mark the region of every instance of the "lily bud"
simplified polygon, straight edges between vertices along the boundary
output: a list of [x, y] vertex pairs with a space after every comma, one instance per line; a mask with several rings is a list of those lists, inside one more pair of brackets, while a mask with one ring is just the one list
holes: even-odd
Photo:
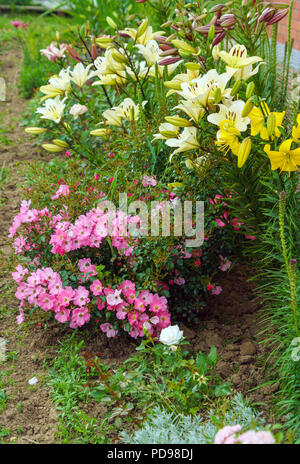
[[251, 82], [247, 85], [246, 92], [246, 98], [248, 99], [253, 95], [255, 88], [255, 84], [252, 82]]
[[105, 137], [109, 135], [112, 131], [111, 129], [107, 128], [99, 128], [101, 129], [97, 129], [90, 132], [90, 135], [102, 137]]
[[276, 10], [272, 8], [266, 8], [259, 17], [258, 20], [258, 22], [267, 22], [272, 19], [276, 12]]
[[212, 42], [212, 41], [214, 38], [215, 34], [215, 30], [216, 30], [214, 25], [211, 25], [210, 30], [209, 28], [208, 36], [207, 38], [208, 42]]
[[149, 22], [147, 18], [140, 24], [140, 25], [137, 30], [136, 38], [138, 38], [144, 34], [147, 29], [148, 25]]
[[58, 139], [55, 139], [54, 138], [53, 143], [59, 147], [64, 148], [68, 148], [69, 146], [70, 145], [66, 142], [62, 140]]
[[220, 57], [219, 53], [220, 51], [220, 47], [217, 45], [215, 45], [212, 50], [212, 55], [215, 61], [217, 61]]
[[162, 130], [160, 131], [159, 131], [161, 135], [167, 138], [176, 138], [178, 134], [179, 133], [174, 131], [168, 130]]
[[172, 44], [178, 49], [190, 54], [196, 54], [197, 52], [197, 50], [192, 46], [184, 41], [174, 39], [176, 40], [172, 40]]
[[189, 169], [193, 169], [194, 167], [194, 163], [189, 159], [188, 158], [185, 162], [187, 168]]
[[67, 45], [67, 48], [68, 52], [73, 59], [78, 62], [81, 62], [82, 60], [82, 58], [80, 56], [74, 49], [70, 44], [68, 47]]
[[193, 71], [197, 71], [201, 69], [201, 66], [197, 63], [191, 62], [187, 62], [189, 63], [185, 63], [185, 67], [189, 70]]
[[175, 80], [169, 81], [165, 81], [164, 84], [167, 88], [169, 88], [173, 90], [182, 90], [181, 85], [182, 82], [174, 79]]
[[221, 101], [222, 97], [222, 93], [220, 88], [218, 87], [217, 87], [214, 93], [214, 102], [217, 104]]
[[105, 48], [105, 49], [111, 46], [112, 42], [112, 38], [108, 37], [99, 37], [95, 39], [95, 41], [101, 48]]
[[273, 135], [276, 125], [276, 119], [275, 114], [271, 112], [268, 116], [267, 121], [267, 129], [269, 137], [271, 137]]
[[179, 188], [183, 187], [183, 183], [177, 182], [172, 182], [174, 183], [170, 183], [168, 184], [168, 188], [169, 190], [173, 190], [175, 188]]
[[58, 145], [54, 144], [42, 144], [42, 147], [46, 150], [50, 152], [56, 153], [65, 150], [65, 148], [63, 147], [59, 147]]
[[183, 127], [193, 126], [192, 122], [180, 117], [176, 116], [168, 116], [164, 118], [168, 123], [173, 124], [174, 126]]
[[166, 58], [158, 62], [158, 65], [162, 66], [169, 65], [173, 64], [181, 60], [181, 58], [179, 57], [170, 57]]
[[275, 14], [272, 19], [270, 19], [267, 23], [267, 25], [271, 25], [276, 23], [280, 21], [288, 14], [289, 10], [290, 9], [285, 9], [287, 10], [282, 10], [282, 11]]
[[48, 130], [44, 128], [34, 127], [30, 127], [25, 129], [25, 132], [33, 135], [38, 135], [46, 132]]
[[233, 86], [231, 91], [230, 94], [231, 96], [235, 96], [237, 94], [241, 87], [243, 83], [242, 79], [238, 79], [240, 80], [237, 80]]
[[106, 20], [109, 26], [113, 28], [113, 29], [117, 29], [118, 27], [114, 20], [110, 17], [108, 16], [107, 15]]
[[227, 15], [223, 15], [220, 19], [220, 24], [222, 27], [226, 27], [234, 25], [237, 22], [235, 16], [232, 14], [225, 14]]
[[246, 103], [241, 114], [242, 117], [247, 117], [249, 113], [250, 113], [254, 106], [254, 104], [251, 100], [250, 98]]
[[224, 38], [226, 34], [226, 32], [224, 31], [216, 35], [212, 43], [213, 46], [215, 46], [219, 44]]
[[252, 142], [250, 137], [246, 137], [242, 142], [239, 147], [238, 154], [238, 168], [244, 167], [243, 166], [247, 160], [249, 155], [251, 151], [252, 146]]
[[112, 58], [117, 62], [122, 64], [127, 62], [127, 58], [121, 53], [115, 49], [112, 52]]
[[209, 13], [213, 13], [221, 10], [224, 8], [224, 4], [218, 4], [216, 5], [209, 10]]

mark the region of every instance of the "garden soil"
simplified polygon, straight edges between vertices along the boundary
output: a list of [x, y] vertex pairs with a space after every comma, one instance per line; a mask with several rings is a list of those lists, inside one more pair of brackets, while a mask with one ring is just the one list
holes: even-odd
[[[20, 126], [22, 115], [28, 102], [20, 97], [18, 89], [18, 74], [22, 57], [21, 52], [8, 50], [4, 48], [1, 53], [0, 75], [5, 78], [7, 87], [6, 102], [0, 102], [0, 109], [4, 116], [4, 122], [1, 126], [0, 134], [5, 134], [4, 142], [0, 139], [0, 164], [9, 170], [9, 175], [0, 194], [0, 310], [5, 305], [5, 311], [0, 311], [0, 336], [7, 341], [8, 362], [0, 364], [0, 385], [5, 383], [5, 391], [8, 396], [7, 406], [0, 415], [0, 432], [1, 426], [10, 431], [10, 435], [5, 441], [17, 443], [54, 443], [58, 441], [57, 437], [58, 415], [44, 381], [51, 362], [56, 356], [60, 341], [70, 329], [65, 329], [64, 334], [60, 324], [53, 321], [45, 328], [41, 327], [34, 318], [21, 327], [16, 324], [17, 301], [14, 296], [15, 286], [10, 276], [13, 255], [7, 235], [14, 216], [18, 212], [22, 196], [22, 174], [25, 163], [39, 159], [48, 160], [47, 155], [40, 154], [32, 138], [24, 134], [24, 128]], [[225, 380], [232, 383], [233, 390], [242, 393], [253, 402], [261, 405], [262, 409], [266, 411], [269, 422], [273, 422], [270, 403], [280, 384], [266, 385], [262, 388], [256, 389], [263, 382], [265, 362], [269, 348], [260, 342], [259, 334], [263, 327], [258, 324], [258, 314], [261, 308], [261, 303], [254, 292], [255, 286], [249, 279], [248, 267], [240, 265], [224, 276], [219, 282], [224, 291], [218, 296], [211, 297], [203, 316], [203, 321], [197, 326], [183, 328], [185, 336], [191, 342], [190, 349], [203, 351], [208, 353], [211, 346], [216, 346], [220, 360], [215, 371]], [[107, 340], [105, 335], [97, 332], [88, 340], [87, 347], [91, 353], [101, 352], [101, 361], [114, 366], [120, 365], [135, 349], [135, 345], [117, 340]], [[100, 404], [90, 403], [83, 407], [87, 414], [101, 419], [105, 411]], [[38, 383], [33, 387], [29, 387], [28, 380], [33, 377], [38, 377]]]

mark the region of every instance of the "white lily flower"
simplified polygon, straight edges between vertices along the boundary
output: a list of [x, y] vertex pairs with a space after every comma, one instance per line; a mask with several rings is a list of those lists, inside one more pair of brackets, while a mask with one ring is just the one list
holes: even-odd
[[158, 44], [155, 40], [150, 40], [146, 45], [146, 46], [139, 44], [136, 45], [140, 52], [144, 57], [146, 61], [148, 66], [151, 67], [161, 59], [160, 55], [161, 51]]
[[216, 125], [220, 126], [221, 122], [225, 120], [230, 121], [232, 126], [241, 132], [247, 130], [247, 127], [251, 120], [247, 117], [242, 117], [241, 114], [245, 105], [245, 102], [241, 100], [233, 101], [230, 106], [226, 106], [222, 104], [218, 105], [220, 110], [216, 113], [210, 114], [207, 118], [208, 121]]
[[41, 119], [45, 119], [52, 120], [57, 123], [59, 123], [62, 117], [65, 106], [64, 102], [66, 99], [66, 97], [62, 100], [61, 101], [58, 95], [55, 99], [50, 99], [50, 98], [45, 101], [45, 106], [37, 109], [36, 112], [42, 114]]
[[179, 133], [179, 127], [169, 123], [162, 123], [159, 127], [159, 132], [158, 134], [154, 134], [154, 139], [156, 139], [167, 140], [168, 139], [177, 137]]
[[93, 75], [88, 73], [90, 69], [93, 64], [92, 63], [85, 67], [82, 63], [78, 63], [75, 67], [73, 71], [70, 72], [71, 79], [77, 86], [82, 87], [92, 76]]
[[120, 31], [126, 33], [131, 36], [132, 39], [136, 40], [137, 45], [138, 44], [144, 45], [146, 46], [149, 41], [153, 40], [155, 36], [161, 36], [165, 34], [165, 33], [166, 32], [162, 31], [153, 32], [152, 26], [148, 26], [146, 30], [143, 34], [136, 38], [137, 32], [137, 30], [132, 28], [127, 28], [123, 31]]
[[58, 76], [52, 76], [49, 80], [49, 84], [44, 86], [40, 86], [40, 91], [46, 95], [40, 100], [42, 101], [48, 98], [52, 98], [60, 95], [64, 95], [70, 92], [71, 88], [69, 71], [69, 67], [66, 70], [62, 69]]
[[199, 143], [197, 139], [197, 128], [193, 127], [185, 127], [182, 133], [178, 134], [177, 138], [173, 138], [166, 140], [166, 145], [176, 148], [170, 156], [170, 161], [175, 153], [183, 152], [196, 149], [200, 147]]
[[[126, 98], [119, 106], [118, 108], [122, 111], [124, 119], [125, 119], [129, 121], [134, 121], [138, 120], [139, 114], [139, 106], [135, 104], [131, 98]], [[143, 107], [146, 105], [147, 101], [141, 102]]]
[[196, 123], [202, 118], [205, 113], [205, 109], [192, 101], [190, 101], [182, 100], [179, 105], [173, 108], [175, 109], [179, 109], [185, 112], [185, 114], [189, 117]]
[[[226, 71], [231, 78], [233, 75], [236, 80], [241, 79], [247, 80], [248, 78], [257, 73], [260, 65], [263, 64], [263, 59], [257, 56], [247, 57], [247, 48], [243, 45], [237, 44], [232, 47], [229, 53], [223, 50], [218, 53], [219, 57], [227, 64]], [[253, 70], [252, 69], [252, 65], [258, 62], [262, 62]]]
[[196, 104], [200, 105], [205, 108], [210, 104], [213, 104], [214, 100], [214, 94], [216, 89], [219, 88], [221, 92], [221, 99], [230, 98], [230, 89], [226, 89], [226, 86], [231, 77], [226, 73], [219, 75], [215, 69], [212, 69], [202, 76], [192, 80], [193, 81], [189, 83], [185, 82], [181, 84], [181, 91], [176, 92], [186, 100], [191, 101]]
[[102, 116], [107, 120], [107, 124], [115, 126], [122, 127], [122, 118], [123, 114], [122, 110], [118, 107], [114, 107], [112, 108], [107, 110], [102, 113]]

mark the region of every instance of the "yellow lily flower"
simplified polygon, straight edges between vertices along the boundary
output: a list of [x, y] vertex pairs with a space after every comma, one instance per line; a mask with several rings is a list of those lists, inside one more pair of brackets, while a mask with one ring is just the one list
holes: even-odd
[[297, 148], [291, 151], [291, 145], [294, 139], [288, 139], [282, 143], [279, 147], [278, 151], [274, 151], [270, 149], [270, 144], [265, 145], [264, 150], [267, 154], [271, 162], [271, 169], [273, 170], [280, 169], [280, 172], [285, 171], [289, 172], [298, 170], [298, 166], [300, 166], [300, 148]]
[[293, 126], [292, 131], [292, 136], [293, 140], [297, 143], [300, 143], [300, 114], [298, 114], [297, 119], [297, 126]]
[[[251, 122], [251, 135], [255, 137], [258, 133], [263, 140], [268, 140], [270, 139], [267, 128], [264, 124], [265, 118], [271, 113], [266, 102], [262, 102], [262, 106], [263, 112], [260, 108], [256, 107], [252, 109], [248, 116]], [[275, 120], [276, 120], [274, 134], [275, 132], [276, 137], [280, 137], [281, 133], [278, 127], [281, 127], [282, 122], [285, 115], [285, 111], [280, 113], [278, 112], [274, 112]]]
[[238, 136], [241, 135], [240, 131], [234, 127], [234, 122], [231, 120], [223, 120], [220, 124], [220, 129], [217, 134], [217, 141], [215, 142], [219, 149], [226, 152], [230, 149], [235, 156], [238, 156], [239, 149], [241, 144], [238, 139]]

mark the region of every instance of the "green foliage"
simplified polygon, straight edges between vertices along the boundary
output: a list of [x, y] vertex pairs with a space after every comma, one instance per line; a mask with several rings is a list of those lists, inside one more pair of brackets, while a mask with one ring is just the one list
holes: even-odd
[[185, 414], [194, 414], [208, 407], [208, 398], [215, 398], [230, 395], [231, 391], [230, 385], [222, 383], [214, 373], [214, 369], [218, 361], [218, 357], [214, 346], [207, 356], [200, 352], [193, 358], [184, 348], [184, 341], [182, 347], [178, 346], [175, 351], [160, 343], [155, 343], [148, 334], [148, 339], [143, 341], [137, 349], [138, 353], [127, 359], [124, 364], [113, 373], [108, 366], [101, 363], [100, 359], [88, 356], [88, 366], [96, 368], [99, 376], [99, 383], [94, 384], [92, 395], [96, 401], [105, 402], [110, 408], [110, 417], [116, 417], [116, 426], [121, 426], [121, 417], [127, 418], [133, 411], [137, 411], [139, 415], [135, 419], [137, 424], [144, 417], [148, 410], [158, 405], [173, 413], [179, 411]]
[[228, 425], [233, 425], [240, 424], [243, 430], [248, 430], [250, 429], [259, 430], [263, 429], [265, 422], [261, 414], [256, 412], [243, 397], [241, 394], [236, 394], [232, 399], [219, 402], [214, 408], [209, 410], [207, 414], [193, 415], [187, 415], [177, 411], [171, 413], [167, 410], [157, 405], [151, 412], [140, 428], [130, 434], [124, 431], [120, 435], [122, 442], [129, 444], [213, 444], [215, 436], [218, 430]]

